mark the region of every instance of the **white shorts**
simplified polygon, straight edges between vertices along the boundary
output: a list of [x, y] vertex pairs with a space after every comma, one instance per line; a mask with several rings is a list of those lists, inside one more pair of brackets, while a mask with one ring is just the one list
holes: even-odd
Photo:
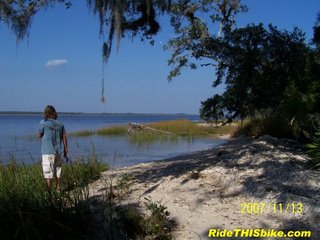
[[42, 166], [43, 174], [45, 179], [51, 179], [54, 177], [60, 178], [61, 177], [61, 173], [62, 159], [60, 155], [57, 155], [51, 154], [49, 155], [42, 155]]

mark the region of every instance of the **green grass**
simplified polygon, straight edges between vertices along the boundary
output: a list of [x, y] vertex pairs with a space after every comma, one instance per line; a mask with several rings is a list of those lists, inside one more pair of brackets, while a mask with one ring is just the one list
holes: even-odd
[[177, 141], [179, 136], [175, 135], [161, 134], [157, 133], [145, 132], [142, 131], [142, 132], [131, 133], [128, 138], [131, 143], [139, 145], [151, 144], [157, 142], [163, 142], [170, 141], [172, 142]]
[[126, 235], [131, 239], [154, 239], [169, 240], [174, 239], [172, 232], [175, 227], [175, 223], [171, 221], [171, 223], [168, 218], [170, 214], [165, 206], [158, 202], [155, 202], [145, 197], [144, 205], [148, 211], [148, 214], [143, 214], [138, 211], [138, 209], [127, 207], [121, 208], [119, 212], [122, 225], [126, 231]]
[[95, 131], [96, 134], [101, 136], [105, 136], [120, 135], [125, 135], [127, 132], [127, 127], [125, 126], [115, 126], [111, 127], [108, 127], [99, 129]]
[[172, 228], [168, 221], [166, 207], [148, 200], [145, 204], [150, 213], [146, 215], [139, 212], [135, 207], [121, 206], [120, 201], [130, 191], [130, 187], [133, 182], [133, 175], [125, 174], [116, 181], [107, 178], [105, 186], [101, 189], [99, 198], [92, 198], [89, 194], [89, 184], [99, 178], [101, 172], [107, 170], [107, 166], [99, 161], [93, 150], [86, 156], [75, 159], [72, 164], [64, 164], [62, 170], [62, 189], [58, 192], [54, 190], [48, 192], [43, 178], [40, 164], [34, 165], [17, 164], [13, 156], [11, 163], [4, 165], [0, 163], [0, 233], [1, 239], [63, 239], [67, 240], [80, 239], [104, 239], [108, 240], [117, 239], [172, 239], [171, 232]]
[[172, 121], [167, 121], [152, 123], [148, 124], [147, 126], [157, 129], [165, 131], [171, 132], [178, 135], [179, 136], [188, 136], [190, 137], [195, 136], [199, 136], [218, 135], [231, 134], [235, 131], [236, 127], [235, 125], [227, 125], [219, 127], [217, 127], [208, 124], [204, 126], [200, 124], [193, 122], [189, 120], [174, 120]]
[[170, 121], [166, 121], [158, 122], [147, 124], [148, 127], [154, 128], [159, 130], [166, 131], [173, 133], [180, 136], [189, 136], [204, 135], [206, 132], [204, 128], [197, 126], [197, 124], [191, 121], [187, 120], [174, 120]]
[[[220, 127], [216, 127], [208, 125], [206, 126], [202, 126], [196, 123], [189, 120], [174, 120], [170, 121], [164, 121], [147, 124], [144, 126], [150, 127], [155, 129], [172, 133], [176, 135], [174, 138], [172, 135], [164, 133], [157, 133], [149, 131], [144, 131], [136, 132], [130, 135], [130, 141], [135, 142], [152, 142], [158, 140], [173, 140], [177, 136], [186, 137], [204, 136], [217, 135], [232, 134], [236, 129], [236, 125], [227, 125]], [[71, 133], [72, 136], [85, 137], [93, 135], [106, 136], [126, 136], [128, 131], [128, 126], [113, 126], [109, 127], [102, 128], [95, 130], [82, 130], [77, 132]]]
[[51, 193], [47, 191], [40, 164], [36, 165], [31, 165], [17, 164], [14, 160], [6, 165], [0, 165], [0, 233], [1, 239], [90, 239], [93, 227], [89, 224], [93, 215], [90, 212], [88, 189], [88, 183], [99, 177], [101, 171], [106, 170], [106, 165], [87, 159], [84, 161], [79, 161], [73, 164], [63, 166], [63, 176], [62, 191], [57, 193], [54, 189]]
[[127, 127], [125, 126], [110, 126], [112, 127], [107, 127], [94, 130], [81, 130], [70, 134], [71, 136], [80, 137], [86, 137], [94, 135], [105, 136], [112, 136], [116, 135], [121, 136], [125, 135], [127, 132]]

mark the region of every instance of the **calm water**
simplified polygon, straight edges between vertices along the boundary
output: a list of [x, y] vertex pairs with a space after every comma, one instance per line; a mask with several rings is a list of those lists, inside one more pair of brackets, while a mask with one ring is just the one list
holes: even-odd
[[[74, 159], [79, 156], [85, 156], [94, 151], [102, 161], [106, 162], [114, 167], [133, 165], [138, 163], [158, 160], [186, 153], [210, 148], [222, 143], [223, 141], [206, 138], [196, 138], [192, 139], [180, 138], [175, 141], [160, 141], [150, 144], [137, 144], [132, 142], [126, 137], [122, 136], [110, 137], [91, 136], [89, 137], [69, 137], [69, 156]], [[41, 141], [35, 138], [35, 134], [42, 116], [34, 114], [30, 115], [16, 114], [18, 115], [0, 115], [0, 160], [5, 163], [13, 156], [17, 161], [27, 163], [38, 162], [41, 158], [40, 150], [41, 146]], [[67, 115], [59, 115], [59, 120], [63, 122], [66, 128], [67, 132], [72, 132], [85, 129], [97, 129], [105, 126], [120, 125], [127, 125], [129, 122], [142, 123], [154, 122], [166, 120], [187, 119], [194, 121], [198, 121], [200, 117], [191, 115], [131, 115], [89, 114]]]

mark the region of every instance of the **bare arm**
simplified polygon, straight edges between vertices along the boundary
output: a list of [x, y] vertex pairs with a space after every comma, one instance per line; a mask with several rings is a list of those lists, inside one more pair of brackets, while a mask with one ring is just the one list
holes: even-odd
[[67, 136], [66, 132], [64, 132], [62, 137], [64, 148], [64, 156], [67, 156], [68, 152], [68, 145]]
[[37, 136], [39, 139], [43, 137], [43, 133], [38, 132], [37, 135]]

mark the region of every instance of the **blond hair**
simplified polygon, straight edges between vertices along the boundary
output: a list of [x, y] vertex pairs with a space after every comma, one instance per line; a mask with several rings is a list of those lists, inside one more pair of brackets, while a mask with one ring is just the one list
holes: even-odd
[[47, 118], [53, 119], [57, 119], [58, 116], [56, 111], [54, 107], [50, 105], [47, 105], [45, 108], [43, 115], [45, 120], [49, 119]]

